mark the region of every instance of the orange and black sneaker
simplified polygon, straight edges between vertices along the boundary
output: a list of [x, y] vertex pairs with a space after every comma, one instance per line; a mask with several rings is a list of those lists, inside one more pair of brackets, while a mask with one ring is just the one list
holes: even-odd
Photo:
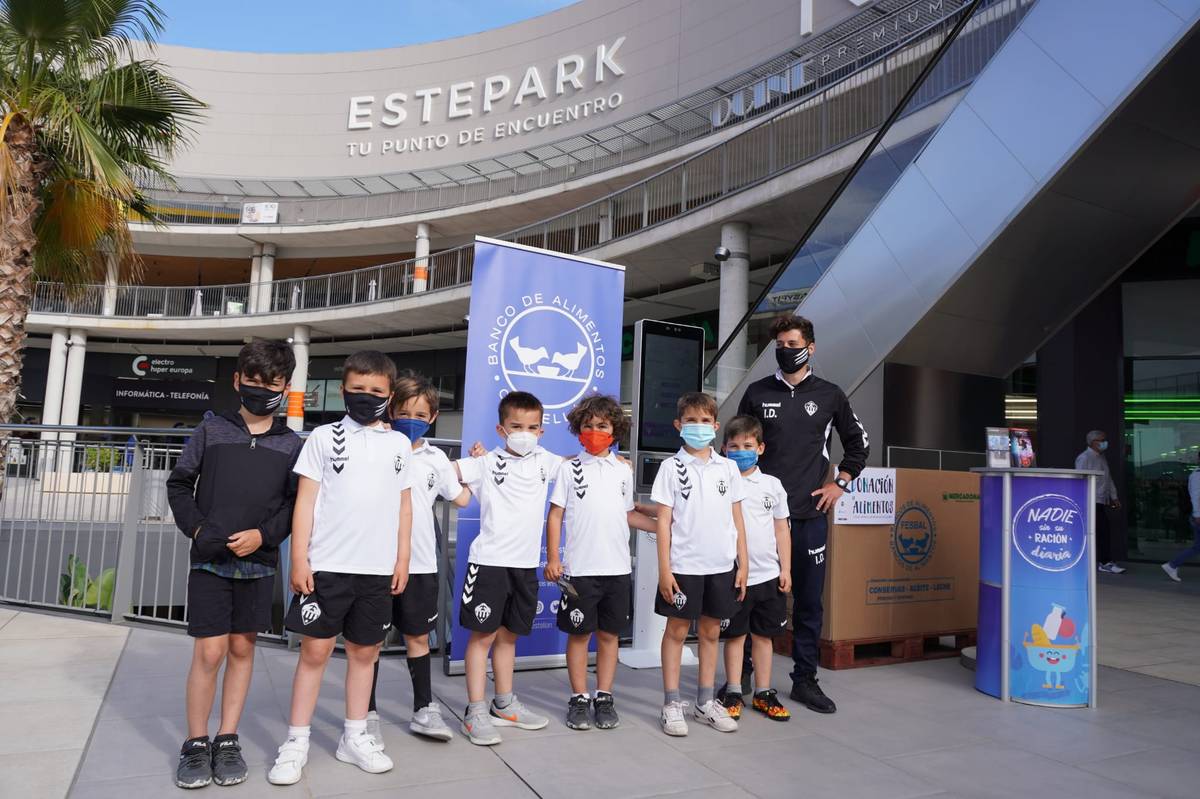
[[738, 720], [745, 705], [741, 694], [728, 693], [723, 686], [717, 693], [716, 699], [726, 710], [731, 719]]
[[752, 702], [753, 709], [776, 721], [790, 721], [790, 712], [778, 701], [776, 689], [768, 689], [754, 694]]

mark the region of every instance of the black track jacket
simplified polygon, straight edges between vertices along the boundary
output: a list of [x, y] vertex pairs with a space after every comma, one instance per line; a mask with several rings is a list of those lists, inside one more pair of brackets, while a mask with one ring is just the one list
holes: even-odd
[[240, 413], [228, 412], [204, 420], [196, 428], [167, 480], [168, 500], [180, 532], [192, 540], [190, 555], [192, 563], [218, 562], [234, 557], [225, 545], [229, 535], [248, 529], [260, 529], [263, 540], [262, 546], [245, 559], [273, 566], [277, 565], [279, 546], [291, 532], [291, 520], [298, 479], [292, 471], [302, 446], [302, 440], [278, 417], [266, 433], [251, 435]]
[[749, 384], [737, 412], [760, 419], [764, 430], [765, 451], [758, 462], [763, 471], [778, 478], [786, 489], [791, 517], [801, 519], [821, 516], [811, 494], [829, 480], [829, 448], [833, 429], [837, 430], [845, 454], [838, 468], [855, 479], [864, 468], [869, 450], [868, 436], [862, 424], [852, 410], [845, 394], [839, 387], [810, 373], [795, 388], [785, 381], [779, 372]]

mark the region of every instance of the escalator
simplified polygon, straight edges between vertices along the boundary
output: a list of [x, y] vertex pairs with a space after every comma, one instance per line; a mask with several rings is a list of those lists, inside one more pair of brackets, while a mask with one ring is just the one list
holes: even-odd
[[[723, 384], [722, 417], [730, 415], [747, 383], [775, 369], [764, 330], [775, 312], [792, 309], [815, 322], [815, 369], [847, 390], [867, 425], [883, 429], [885, 364], [992, 378], [1005, 377], [1195, 203], [1200, 191], [1200, 113], [1194, 100], [1193, 76], [1200, 73], [1200, 0], [1037, 0], [1020, 18], [1011, 35], [934, 132], [889, 143], [887, 124], [739, 323], [749, 345], [737, 347], [738, 335], [728, 335], [707, 368], [706, 383], [712, 390]], [[1005, 8], [1005, 3], [981, 3], [907, 102], [913, 106], [954, 68], [954, 48]], [[927, 416], [953, 412], [928, 396]], [[908, 108], [891, 116], [889, 125], [901, 125]]]

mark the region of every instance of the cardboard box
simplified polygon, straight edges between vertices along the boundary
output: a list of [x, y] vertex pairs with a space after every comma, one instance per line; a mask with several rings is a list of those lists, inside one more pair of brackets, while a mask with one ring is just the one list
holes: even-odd
[[871, 639], [974, 630], [978, 619], [979, 475], [963, 472], [897, 469], [895, 526], [830, 526], [822, 639], [832, 641]]

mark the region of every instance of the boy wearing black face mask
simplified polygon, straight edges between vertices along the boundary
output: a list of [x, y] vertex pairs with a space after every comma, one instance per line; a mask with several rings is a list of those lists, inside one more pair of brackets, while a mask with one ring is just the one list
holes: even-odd
[[[251, 679], [256, 633], [270, 628], [272, 596], [279, 547], [289, 535], [296, 485], [292, 469], [303, 443], [276, 413], [283, 405], [296, 359], [285, 342], [256, 339], [241, 349], [233, 382], [242, 402], [239, 410], [205, 418], [194, 430], [167, 482], [169, 501], [179, 530], [191, 540], [188, 632], [195, 640], [186, 693], [188, 736], [182, 747], [175, 782], [180, 788], [199, 788], [214, 780], [222, 786], [244, 782], [247, 774], [236, 731]], [[208, 723], [222, 661], [225, 665], [220, 726], [215, 740], [208, 739]]]
[[300, 656], [293, 681], [288, 734], [267, 777], [273, 785], [297, 783], [307, 761], [311, 724], [325, 667], [340, 634], [346, 651], [345, 724], [336, 752], [337, 759], [373, 774], [389, 771], [394, 765], [368, 727], [367, 718], [373, 668], [392, 623], [392, 596], [402, 593], [408, 581], [411, 521], [409, 480], [412, 456], [410, 441], [385, 421], [397, 372], [391, 357], [376, 351], [362, 351], [349, 356], [344, 363], [342, 389], [347, 415], [338, 422], [316, 428], [307, 439], [294, 470], [300, 477], [294, 511], [290, 582], [295, 595], [285, 620], [286, 627], [301, 637]]

